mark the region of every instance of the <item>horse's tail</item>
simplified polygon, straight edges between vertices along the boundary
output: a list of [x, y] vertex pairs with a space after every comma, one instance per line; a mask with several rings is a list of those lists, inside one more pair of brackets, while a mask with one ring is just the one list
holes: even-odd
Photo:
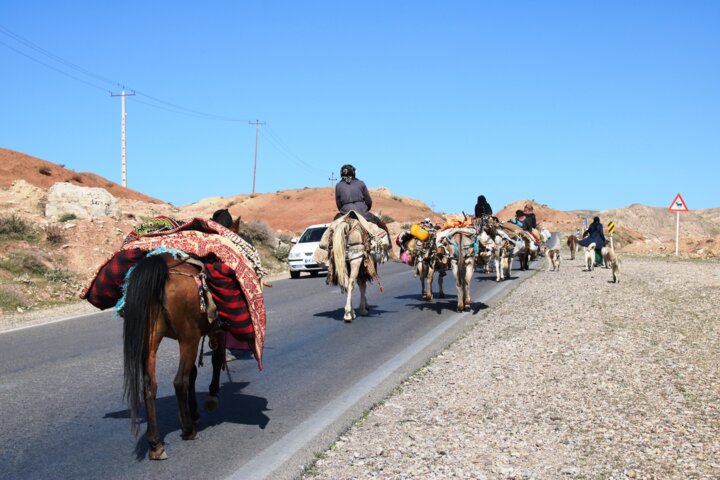
[[145, 335], [150, 316], [155, 314], [162, 303], [163, 288], [168, 275], [168, 268], [162, 256], [154, 255], [146, 257], [135, 266], [128, 280], [124, 311], [124, 395], [129, 405], [131, 416], [131, 428], [134, 434], [138, 434], [138, 424], [137, 420], [143, 381], [145, 373], [145, 360], [148, 354], [145, 350]]
[[343, 222], [334, 229], [332, 241], [332, 252], [336, 276], [340, 286], [344, 287], [347, 279], [346, 254], [347, 235], [350, 228], [349, 222]]

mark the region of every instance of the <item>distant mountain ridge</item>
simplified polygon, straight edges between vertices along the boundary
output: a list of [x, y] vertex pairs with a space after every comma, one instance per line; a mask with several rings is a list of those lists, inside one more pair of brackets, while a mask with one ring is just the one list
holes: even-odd
[[[68, 182], [82, 186], [104, 188], [117, 198], [153, 204], [147, 211], [153, 213], [165, 210], [166, 214], [186, 218], [197, 216], [209, 217], [217, 208], [228, 208], [234, 216], [241, 216], [245, 221], [262, 220], [275, 230], [299, 232], [310, 224], [330, 222], [336, 213], [333, 189], [329, 187], [292, 189], [270, 193], [242, 194], [224, 197], [209, 197], [181, 207], [176, 207], [136, 191], [125, 188], [93, 173], [75, 172], [56, 164], [5, 148], [0, 148], [0, 188], [6, 189], [16, 180], [22, 179], [35, 186], [46, 190], [56, 182]], [[560, 211], [533, 200], [525, 199], [510, 203], [495, 213], [502, 222], [514, 217], [515, 210], [520, 209], [527, 203], [533, 204], [538, 221], [549, 229], [567, 234], [581, 228], [582, 217], [600, 216], [602, 223], [615, 222], [617, 232], [628, 243], [640, 241], [654, 243], [675, 241], [675, 215], [665, 208], [651, 207], [636, 203], [624, 208], [595, 211], [588, 210]], [[443, 216], [421, 201], [412, 198], [395, 196], [386, 186], [370, 189], [374, 200], [373, 211], [379, 215], [383, 215], [388, 223], [395, 224], [393, 230], [428, 217], [439, 223], [443, 221]], [[681, 236], [698, 239], [703, 238], [711, 239], [720, 236], [720, 208], [710, 208], [681, 213]], [[143, 209], [136, 205], [132, 209], [141, 217]]]

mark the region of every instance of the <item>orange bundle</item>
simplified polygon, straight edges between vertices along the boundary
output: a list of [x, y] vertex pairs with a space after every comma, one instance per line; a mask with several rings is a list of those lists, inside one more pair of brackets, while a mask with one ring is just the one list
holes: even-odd
[[469, 219], [462, 221], [458, 219], [448, 219], [445, 223], [441, 228], [441, 230], [444, 230], [452, 228], [461, 228], [470, 227], [473, 225], [471, 219]]

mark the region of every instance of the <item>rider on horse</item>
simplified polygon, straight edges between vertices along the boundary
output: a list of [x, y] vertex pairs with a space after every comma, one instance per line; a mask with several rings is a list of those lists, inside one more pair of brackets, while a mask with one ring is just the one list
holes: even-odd
[[387, 232], [389, 238], [388, 226], [378, 217], [370, 212], [373, 202], [366, 185], [363, 181], [356, 178], [356, 168], [349, 164], [342, 166], [340, 171], [341, 181], [336, 184], [335, 189], [336, 205], [340, 213], [336, 214], [336, 219], [345, 214], [353, 210], [369, 221], [375, 224]]

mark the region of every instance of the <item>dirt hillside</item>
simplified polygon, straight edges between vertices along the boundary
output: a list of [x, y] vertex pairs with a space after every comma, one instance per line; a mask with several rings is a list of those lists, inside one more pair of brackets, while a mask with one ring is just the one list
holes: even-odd
[[[197, 217], [210, 217], [218, 208], [228, 208], [235, 217], [239, 216], [247, 223], [261, 221], [270, 238], [270, 244], [278, 238], [287, 238], [300, 233], [307, 225], [331, 221], [335, 213], [333, 190], [329, 188], [306, 188], [256, 194], [241, 194], [225, 197], [209, 197], [192, 204], [177, 207], [118, 185], [92, 173], [76, 173], [59, 165], [11, 150], [0, 148], [0, 217], [8, 218], [16, 215], [35, 229], [34, 239], [2, 236], [0, 231], [0, 311], [3, 303], [3, 289], [12, 293], [11, 298], [43, 297], [43, 291], [54, 290], [20, 272], [30, 263], [39, 261], [48, 267], [45, 275], [64, 279], [65, 291], [69, 292], [85, 283], [94, 270], [116, 250], [125, 236], [143, 219], [161, 215], [182, 219]], [[599, 212], [583, 211], [569, 212], [556, 210], [547, 205], [528, 200], [519, 200], [504, 207], [495, 214], [503, 221], [513, 217], [516, 210], [531, 202], [534, 206], [538, 222], [550, 230], [568, 234], [581, 227], [581, 218], [598, 214], [606, 225], [609, 219], [616, 223], [615, 244], [621, 252], [644, 254], [674, 254], [675, 226], [673, 214], [664, 209], [639, 205]], [[89, 220], [76, 219], [62, 223], [50, 223], [44, 214], [48, 188], [57, 182], [68, 182], [81, 186], [106, 188], [118, 201], [122, 213], [120, 219], [104, 218]], [[720, 208], [691, 211], [682, 215], [680, 251], [687, 257], [704, 258], [720, 256]], [[387, 187], [370, 189], [374, 200], [373, 211], [387, 222], [393, 237], [410, 224], [428, 217], [440, 224], [444, 217], [419, 200], [394, 195]], [[272, 247], [263, 252], [272, 272], [281, 272], [286, 264], [274, 257]]]

